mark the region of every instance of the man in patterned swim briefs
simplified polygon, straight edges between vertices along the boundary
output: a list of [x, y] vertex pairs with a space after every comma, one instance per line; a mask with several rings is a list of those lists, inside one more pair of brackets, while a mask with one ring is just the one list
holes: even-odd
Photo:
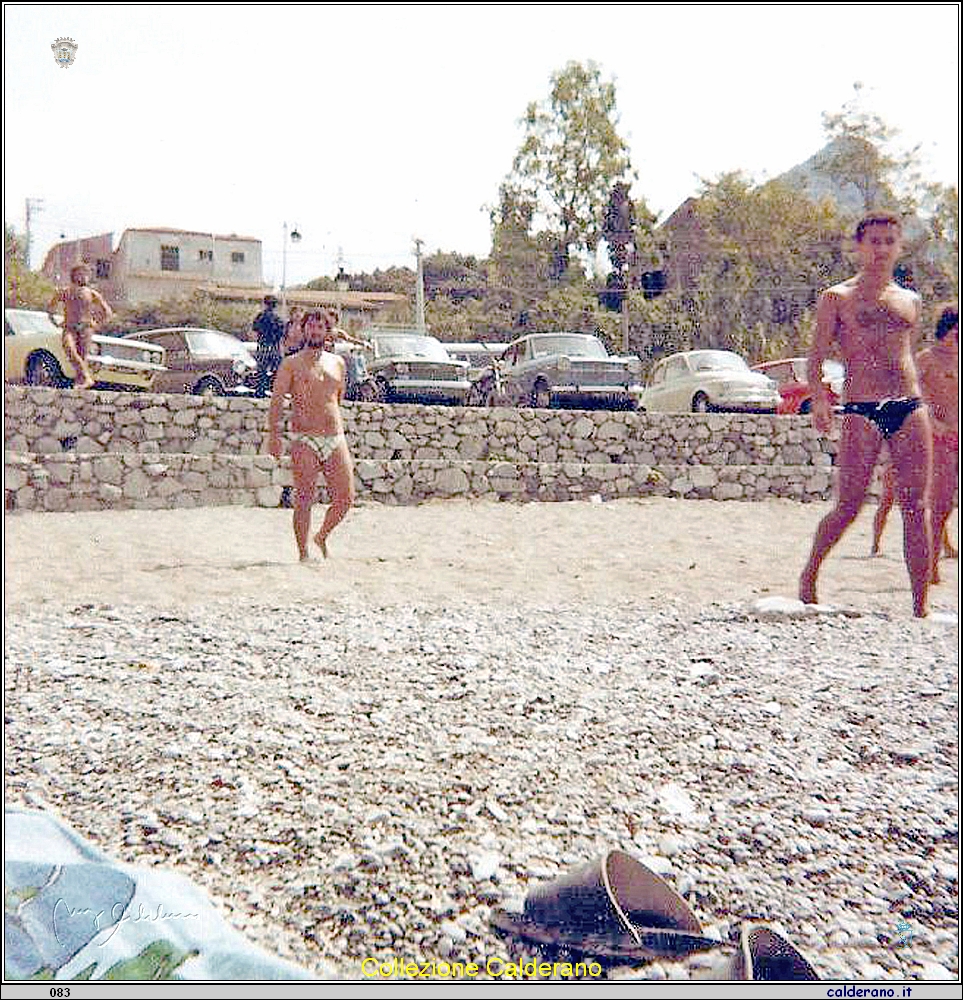
[[[861, 266], [857, 275], [824, 291], [818, 300], [816, 333], [809, 359], [809, 371], [821, 371], [823, 362], [835, 348], [846, 367], [844, 412], [837, 456], [838, 478], [836, 504], [817, 527], [810, 557], [800, 577], [799, 596], [804, 603], [816, 603], [816, 581], [821, 562], [860, 512], [881, 447], [885, 439], [894, 465], [904, 528], [904, 556], [911, 583], [914, 615], [924, 617], [927, 613], [927, 593], [931, 571], [931, 545], [928, 506], [932, 464], [931, 424], [927, 406], [923, 402], [913, 352], [921, 314], [920, 296], [892, 281], [893, 270], [902, 250], [900, 219], [887, 213], [866, 216], [855, 229], [855, 248]], [[825, 435], [831, 429], [832, 409], [825, 384], [817, 381], [811, 411], [814, 428]]]
[[295, 495], [293, 527], [301, 562], [309, 560], [309, 535], [319, 473], [323, 474], [330, 502], [322, 525], [313, 540], [327, 558], [326, 538], [350, 509], [355, 497], [353, 466], [344, 435], [340, 405], [343, 398], [345, 365], [342, 358], [323, 349], [335, 319], [330, 313], [308, 312], [302, 319], [302, 350], [283, 359], [275, 379], [268, 416], [268, 451], [278, 460], [282, 455], [280, 421], [283, 407], [289, 398], [292, 409], [291, 464]]

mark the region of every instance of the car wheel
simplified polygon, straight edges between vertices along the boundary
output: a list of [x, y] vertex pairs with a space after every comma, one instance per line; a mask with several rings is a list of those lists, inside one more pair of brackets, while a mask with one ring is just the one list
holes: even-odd
[[811, 399], [804, 399], [801, 403], [798, 410], [799, 414], [805, 415], [811, 413], [811, 406], [812, 402]]
[[28, 361], [26, 371], [26, 381], [28, 385], [51, 387], [63, 387], [69, 383], [56, 359], [51, 355], [44, 353], [31, 355]]
[[693, 413], [708, 413], [711, 409], [711, 405], [706, 394], [702, 392], [698, 392], [695, 396], [692, 401], [691, 409]]
[[551, 393], [549, 387], [543, 382], [538, 382], [534, 387], [531, 394], [531, 407], [545, 409], [550, 408], [551, 402]]
[[224, 387], [216, 378], [209, 376], [204, 376], [193, 386], [193, 394], [211, 397], [224, 394]]

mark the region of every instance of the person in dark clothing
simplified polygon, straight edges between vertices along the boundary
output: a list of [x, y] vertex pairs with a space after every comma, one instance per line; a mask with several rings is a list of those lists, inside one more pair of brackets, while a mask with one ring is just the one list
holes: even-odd
[[281, 363], [281, 344], [285, 330], [284, 323], [275, 311], [279, 301], [272, 295], [267, 295], [263, 301], [265, 307], [251, 323], [257, 339], [257, 348], [255, 356], [257, 364], [257, 385], [256, 396], [265, 398], [273, 383], [274, 377]]

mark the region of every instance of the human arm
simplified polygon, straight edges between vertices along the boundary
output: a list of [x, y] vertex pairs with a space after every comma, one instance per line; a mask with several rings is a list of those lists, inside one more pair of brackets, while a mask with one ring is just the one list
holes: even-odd
[[812, 396], [811, 413], [812, 425], [820, 434], [828, 434], [832, 425], [832, 412], [829, 388], [822, 378], [823, 363], [827, 358], [834, 342], [838, 317], [838, 303], [836, 294], [830, 289], [820, 295], [817, 306], [815, 334], [808, 358], [807, 367], [807, 378]]
[[287, 396], [291, 393], [292, 383], [292, 376], [290, 363], [285, 358], [277, 372], [273, 386], [268, 414], [267, 432], [268, 436], [268, 451], [275, 459], [280, 460], [283, 450], [280, 432], [281, 415]]
[[95, 290], [91, 288], [91, 301], [92, 305], [100, 315], [98, 323], [103, 323], [108, 321], [112, 317], [113, 313], [110, 307], [104, 298]]
[[56, 316], [55, 311], [59, 305], [63, 303], [63, 289], [58, 289], [50, 300], [46, 308], [47, 313], [52, 322], [56, 322]]
[[331, 330], [336, 340], [340, 340], [366, 348], [371, 348], [371, 343], [361, 338], [356, 337], [339, 327], [335, 327]]

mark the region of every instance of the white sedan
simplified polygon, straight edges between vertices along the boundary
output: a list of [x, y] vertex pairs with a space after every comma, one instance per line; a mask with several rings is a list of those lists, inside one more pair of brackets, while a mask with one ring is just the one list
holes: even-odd
[[702, 413], [720, 410], [775, 413], [780, 399], [776, 383], [767, 376], [751, 370], [745, 360], [734, 352], [719, 350], [695, 350], [672, 355], [659, 361], [653, 369], [648, 384], [640, 395], [640, 409], [656, 412], [691, 412]]

